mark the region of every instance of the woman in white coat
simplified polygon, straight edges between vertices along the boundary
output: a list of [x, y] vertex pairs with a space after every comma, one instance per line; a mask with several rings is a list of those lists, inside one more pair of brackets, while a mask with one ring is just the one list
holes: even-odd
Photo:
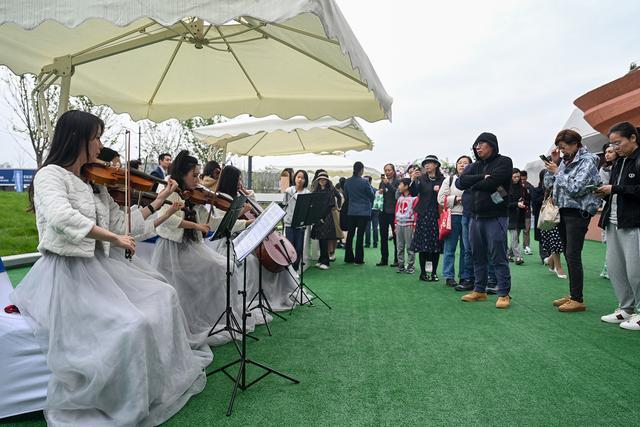
[[[158, 425], [174, 415], [190, 397], [203, 389], [206, 381], [204, 369], [213, 358], [210, 349], [197, 343], [188, 330], [175, 290], [166, 283], [138, 268], [109, 256], [111, 247], [135, 250], [134, 238], [125, 235], [124, 215], [103, 186], [93, 185], [84, 178], [83, 166], [95, 161], [101, 148], [100, 136], [104, 128], [103, 121], [86, 112], [70, 111], [62, 115], [57, 123], [49, 154], [34, 178], [32, 198], [40, 240], [38, 250], [43, 254], [10, 297], [29, 321], [46, 355], [50, 374], [45, 416], [50, 425], [80, 425], [103, 426]], [[151, 209], [145, 208], [132, 212], [132, 225], [141, 228]], [[157, 208], [168, 195], [169, 189], [152, 204]]]

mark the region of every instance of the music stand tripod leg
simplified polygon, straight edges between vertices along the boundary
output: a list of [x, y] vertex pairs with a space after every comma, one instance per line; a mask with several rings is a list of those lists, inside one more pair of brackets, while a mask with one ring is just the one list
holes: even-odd
[[[246, 329], [246, 319], [252, 315], [247, 312], [246, 299], [247, 301], [246, 284], [246, 258], [244, 262], [245, 273], [243, 281], [243, 291], [241, 292], [243, 299], [243, 307], [242, 320], [243, 318], [242, 331], [243, 337], [240, 358], [227, 366], [239, 363], [239, 369], [237, 373], [226, 414], [229, 417], [232, 413], [238, 389], [245, 390], [267, 376], [272, 373], [288, 380], [297, 385], [299, 381], [288, 375], [277, 371], [260, 363], [247, 358]], [[252, 364], [266, 371], [265, 373], [247, 385], [246, 380], [246, 364]]]

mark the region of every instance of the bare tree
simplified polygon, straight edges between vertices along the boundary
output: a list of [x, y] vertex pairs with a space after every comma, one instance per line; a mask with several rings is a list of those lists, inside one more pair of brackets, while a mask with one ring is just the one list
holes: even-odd
[[[49, 138], [46, 132], [38, 133], [36, 125], [36, 110], [31, 97], [32, 90], [35, 86], [35, 77], [31, 75], [14, 76], [10, 71], [4, 69], [0, 75], [6, 89], [3, 93], [4, 100], [13, 113], [11, 122], [12, 130], [27, 139], [30, 143], [33, 150], [33, 154], [29, 153], [30, 157], [35, 161], [39, 168], [42, 163], [45, 155], [50, 143]], [[43, 94], [48, 106], [47, 113], [51, 117], [55, 117], [60, 89], [56, 86], [52, 86]]]

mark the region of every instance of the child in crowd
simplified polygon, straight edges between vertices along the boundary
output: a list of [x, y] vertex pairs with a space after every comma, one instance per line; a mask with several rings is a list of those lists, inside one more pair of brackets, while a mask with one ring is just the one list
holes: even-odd
[[[397, 273], [404, 273], [413, 274], [415, 270], [414, 266], [415, 254], [410, 248], [416, 224], [417, 216], [415, 209], [418, 202], [418, 198], [410, 195], [409, 187], [411, 183], [411, 178], [402, 178], [399, 183], [398, 190], [400, 194], [396, 202], [395, 219], [397, 245], [398, 265]], [[408, 255], [406, 269], [405, 266], [405, 247]]]

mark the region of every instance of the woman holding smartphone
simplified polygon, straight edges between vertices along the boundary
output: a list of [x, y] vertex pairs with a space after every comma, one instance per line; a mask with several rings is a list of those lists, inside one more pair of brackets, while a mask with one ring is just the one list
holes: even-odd
[[544, 179], [544, 184], [547, 189], [552, 189], [554, 202], [560, 209], [560, 223], [558, 227], [568, 268], [570, 287], [570, 294], [554, 301], [553, 304], [562, 312], [577, 312], [586, 310], [583, 297], [583, 269], [581, 255], [586, 233], [591, 219], [595, 214], [602, 201], [593, 192], [601, 182], [598, 172], [598, 158], [587, 150], [582, 144], [580, 135], [574, 130], [566, 129], [559, 132], [555, 140], [556, 147], [552, 152], [550, 161], [545, 162], [546, 172]]

